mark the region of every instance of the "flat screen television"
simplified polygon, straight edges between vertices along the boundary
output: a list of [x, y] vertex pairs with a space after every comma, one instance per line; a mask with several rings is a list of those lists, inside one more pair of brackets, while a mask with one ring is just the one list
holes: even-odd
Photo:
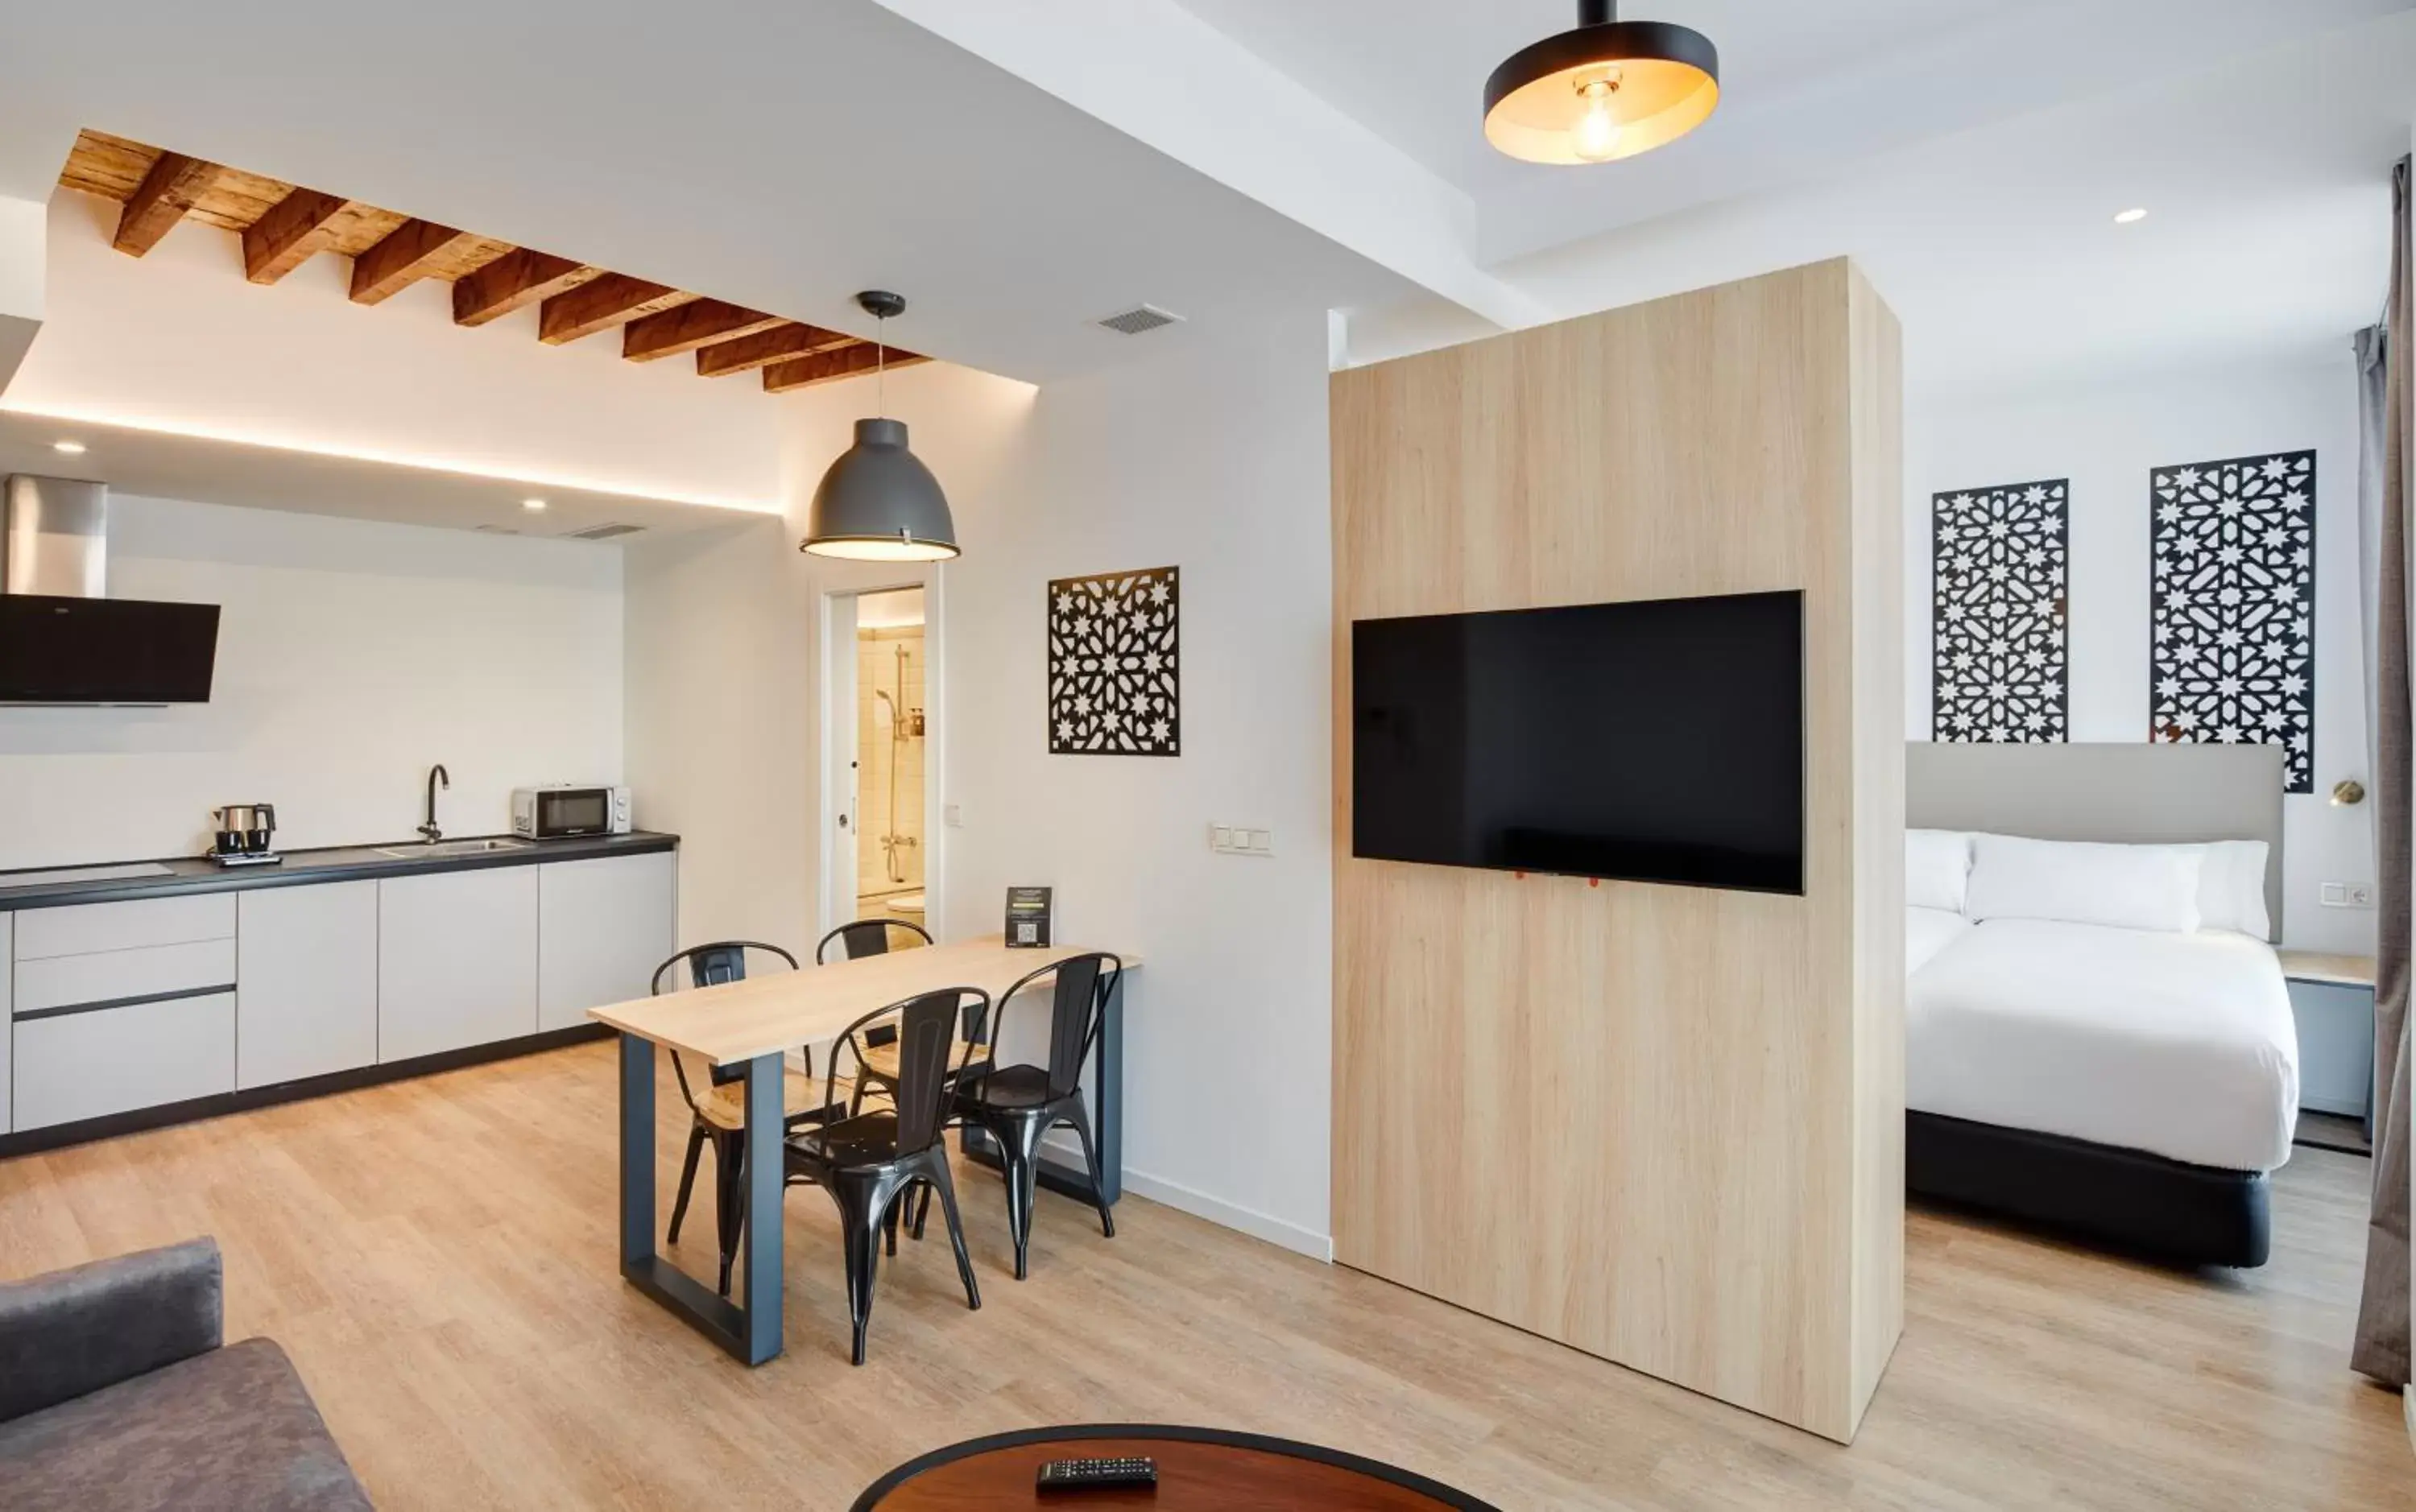
[[1803, 891], [1804, 810], [1803, 596], [1799, 591], [1362, 621], [1352, 622], [1352, 855], [1363, 858], [1800, 894]]

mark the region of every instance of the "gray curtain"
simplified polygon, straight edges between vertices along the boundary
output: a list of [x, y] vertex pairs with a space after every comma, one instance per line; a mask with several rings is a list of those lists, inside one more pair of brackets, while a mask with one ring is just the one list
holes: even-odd
[[2378, 939], [2375, 1035], [2378, 1083], [2372, 1203], [2363, 1295], [2351, 1362], [2356, 1370], [2388, 1385], [2403, 1385], [2410, 1380], [2409, 1116], [2410, 822], [2411, 778], [2408, 488], [2410, 162], [2403, 157], [2393, 171], [2393, 259], [2384, 328], [2359, 335], [2366, 414], [2361, 472], [2361, 534], [2368, 549], [2363, 564], [2369, 653], [2369, 736], [2378, 871]]

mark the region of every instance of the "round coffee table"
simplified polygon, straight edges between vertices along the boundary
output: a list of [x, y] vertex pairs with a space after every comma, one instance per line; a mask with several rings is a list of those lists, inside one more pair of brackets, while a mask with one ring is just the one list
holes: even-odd
[[[1499, 1512], [1488, 1504], [1404, 1470], [1327, 1448], [1246, 1433], [1195, 1428], [1128, 1424], [1053, 1427], [992, 1435], [932, 1451], [889, 1472], [857, 1498], [851, 1512], [992, 1512], [996, 1509], [1048, 1507], [1073, 1512], [1148, 1506], [1169, 1512], [1214, 1508], [1225, 1512], [1311, 1512], [1320, 1507], [1356, 1512]], [[1158, 1482], [1155, 1489], [1040, 1493], [1035, 1487], [1038, 1467], [1051, 1460], [1145, 1456], [1156, 1461]]]

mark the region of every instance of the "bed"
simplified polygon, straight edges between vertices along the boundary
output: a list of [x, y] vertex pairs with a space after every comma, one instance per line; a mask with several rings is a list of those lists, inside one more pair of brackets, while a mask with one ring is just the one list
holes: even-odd
[[[2237, 1266], [2261, 1265], [2271, 1250], [2268, 1173], [2287, 1160], [2298, 1101], [2296, 1033], [2277, 958], [2259, 934], [2280, 916], [2281, 756], [2275, 748], [2154, 745], [1912, 746], [1908, 751], [1908, 828], [1966, 835], [1998, 858], [1989, 899], [1940, 896], [1947, 883], [1913, 845], [1907, 867], [1907, 1183], [1912, 1191], [2173, 1263]], [[2008, 902], [2003, 858], [2081, 852], [2145, 865], [2210, 841], [2235, 859], [2262, 843], [2257, 872], [2225, 877], [2207, 861], [2209, 901], [2171, 918], [2137, 900], [2177, 889], [2176, 874], [2115, 878], [2072, 907]], [[2219, 880], [2241, 904], [2235, 911], [2211, 902]]]

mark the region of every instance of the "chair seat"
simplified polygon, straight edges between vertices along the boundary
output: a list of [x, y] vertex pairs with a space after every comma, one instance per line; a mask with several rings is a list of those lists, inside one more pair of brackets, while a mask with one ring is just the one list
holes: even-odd
[[[701, 1100], [700, 1111], [707, 1122], [722, 1130], [736, 1131], [744, 1129], [747, 1084], [742, 1080], [714, 1086]], [[824, 1081], [790, 1069], [784, 1078], [784, 1122], [812, 1116], [823, 1111]], [[844, 1109], [854, 1091], [854, 1080], [842, 1076], [836, 1079], [830, 1094], [833, 1104]], [[867, 1088], [867, 1096], [887, 1096]]]
[[958, 1096], [959, 1102], [1004, 1109], [1039, 1108], [1055, 1100], [1050, 1091], [1047, 1069], [1031, 1065], [1016, 1065], [967, 1077]]
[[[883, 1043], [865, 1046], [861, 1056], [865, 1081], [893, 1085], [898, 1079], [898, 1047], [894, 1040]], [[987, 1064], [987, 1052], [978, 1042], [960, 1040], [951, 1048], [949, 1065], [951, 1070], [961, 1065], [969, 1069]]]
[[793, 1133], [787, 1142], [791, 1150], [809, 1162], [835, 1169], [881, 1165], [898, 1159], [898, 1121], [894, 1112], [881, 1109]]

